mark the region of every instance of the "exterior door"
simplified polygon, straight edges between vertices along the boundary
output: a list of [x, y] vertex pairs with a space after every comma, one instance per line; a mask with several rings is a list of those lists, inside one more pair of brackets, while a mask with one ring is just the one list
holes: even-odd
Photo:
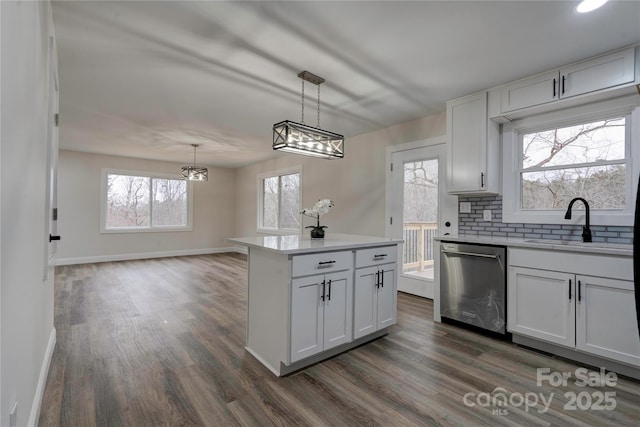
[[404, 240], [397, 287], [400, 291], [428, 298], [434, 298], [434, 286], [440, 286], [434, 282], [434, 260], [436, 255], [433, 250], [433, 237], [441, 235], [457, 235], [457, 197], [448, 195], [446, 190], [445, 155], [445, 139], [428, 140], [418, 143], [391, 147], [390, 160], [387, 188], [388, 236]]

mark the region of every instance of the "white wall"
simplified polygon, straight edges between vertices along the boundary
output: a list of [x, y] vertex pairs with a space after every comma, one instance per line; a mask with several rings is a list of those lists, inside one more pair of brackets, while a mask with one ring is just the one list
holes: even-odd
[[0, 245], [0, 317], [1, 340], [0, 373], [0, 424], [5, 427], [9, 422], [9, 411], [14, 402], [18, 402], [17, 425], [27, 425], [29, 418], [34, 421], [39, 409], [38, 382], [41, 377], [43, 362], [48, 359], [48, 343], [53, 331], [53, 281], [51, 276], [43, 281], [45, 247], [48, 243], [45, 228], [46, 146], [48, 118], [48, 52], [49, 34], [54, 35], [49, 2], [13, 2], [1, 1], [1, 83], [2, 87], [1, 110]]
[[100, 207], [101, 169], [106, 168], [161, 173], [178, 174], [182, 164], [76, 152], [61, 150], [59, 155], [58, 182], [58, 198], [59, 216], [58, 231], [62, 238], [58, 245], [58, 264], [76, 263], [155, 256], [203, 253], [230, 247], [225, 238], [233, 236], [235, 209], [235, 173], [233, 169], [209, 168], [209, 182], [194, 182], [193, 217], [193, 231], [188, 231], [100, 234]]
[[[335, 206], [330, 213], [321, 218], [321, 223], [328, 226], [327, 232], [381, 236], [385, 235], [385, 198], [386, 146], [398, 144], [444, 135], [446, 131], [445, 113], [442, 113], [355, 137], [346, 139], [345, 146], [345, 158], [336, 160], [325, 160], [291, 154], [283, 154], [275, 159], [236, 169], [236, 212], [235, 235], [240, 236], [256, 235], [257, 205], [257, 174], [302, 165], [302, 187], [303, 207], [311, 207], [318, 199], [329, 198], [335, 202]], [[304, 225], [312, 225], [313, 218], [306, 218]]]

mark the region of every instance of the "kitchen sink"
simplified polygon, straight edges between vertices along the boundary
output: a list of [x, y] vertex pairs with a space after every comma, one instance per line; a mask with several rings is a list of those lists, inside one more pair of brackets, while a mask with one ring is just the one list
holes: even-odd
[[558, 240], [548, 239], [526, 239], [523, 241], [530, 243], [537, 243], [550, 245], [565, 246], [585, 247], [596, 248], [606, 248], [613, 249], [628, 250], [632, 249], [632, 244], [620, 244], [612, 243], [596, 242], [590, 243], [579, 241]]

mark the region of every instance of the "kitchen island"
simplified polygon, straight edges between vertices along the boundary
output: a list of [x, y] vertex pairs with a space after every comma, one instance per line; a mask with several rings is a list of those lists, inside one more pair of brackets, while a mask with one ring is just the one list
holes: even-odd
[[328, 234], [325, 239], [311, 239], [297, 235], [260, 236], [228, 239], [231, 243], [248, 247], [248, 296], [246, 350], [276, 375], [282, 376], [387, 334], [388, 327], [396, 323], [396, 296], [398, 248], [402, 240], [344, 234]]

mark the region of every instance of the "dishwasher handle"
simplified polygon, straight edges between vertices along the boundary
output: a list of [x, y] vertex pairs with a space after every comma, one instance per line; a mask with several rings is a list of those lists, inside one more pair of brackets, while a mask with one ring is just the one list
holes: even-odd
[[444, 254], [458, 255], [484, 258], [497, 260], [500, 265], [500, 268], [504, 270], [504, 266], [501, 259], [500, 255], [487, 254], [477, 253], [472, 252], [458, 251], [442, 250], [441, 252]]
[[442, 253], [447, 254], [459, 255], [486, 258], [494, 259], [499, 260], [499, 255], [486, 254], [469, 252], [458, 251], [454, 251], [442, 250]]

